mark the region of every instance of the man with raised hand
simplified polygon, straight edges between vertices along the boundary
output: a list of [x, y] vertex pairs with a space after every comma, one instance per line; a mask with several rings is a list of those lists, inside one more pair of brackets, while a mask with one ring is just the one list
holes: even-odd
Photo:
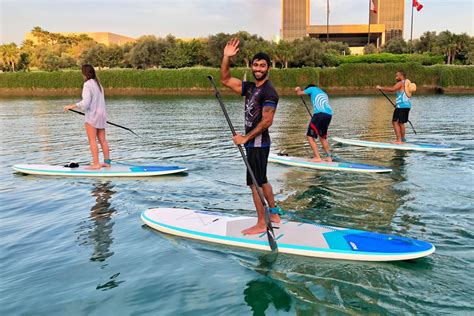
[[[266, 200], [270, 208], [270, 220], [273, 222], [280, 222], [280, 218], [278, 214], [278, 210], [275, 206], [274, 196], [272, 188], [267, 179], [267, 165], [270, 148], [271, 143], [268, 128], [272, 125], [279, 97], [276, 91], [268, 79], [271, 62], [270, 57], [266, 54], [262, 52], [258, 53], [252, 58], [251, 67], [255, 82], [243, 81], [239, 79], [232, 77], [230, 71], [230, 59], [238, 53], [240, 41], [235, 38], [229, 41], [225, 47], [221, 67], [221, 83], [233, 91], [245, 97], [245, 135], [238, 134], [233, 137], [233, 141], [237, 146], [242, 144], [245, 146], [247, 158], [253, 172], [257, 181], [257, 185], [262, 189]], [[242, 231], [243, 234], [258, 234], [266, 231], [265, 210], [263, 205], [259, 198], [257, 189], [253, 183], [248, 170], [247, 172], [247, 185], [249, 185], [252, 191], [253, 199], [258, 215], [258, 221], [255, 225]]]

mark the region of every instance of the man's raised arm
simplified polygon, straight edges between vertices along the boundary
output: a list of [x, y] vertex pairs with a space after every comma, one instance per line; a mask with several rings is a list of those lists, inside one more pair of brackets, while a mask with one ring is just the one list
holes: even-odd
[[236, 93], [242, 94], [242, 81], [238, 79], [231, 76], [230, 69], [230, 59], [237, 54], [239, 50], [238, 46], [240, 42], [237, 38], [232, 39], [226, 44], [221, 65], [221, 83], [229, 88]]

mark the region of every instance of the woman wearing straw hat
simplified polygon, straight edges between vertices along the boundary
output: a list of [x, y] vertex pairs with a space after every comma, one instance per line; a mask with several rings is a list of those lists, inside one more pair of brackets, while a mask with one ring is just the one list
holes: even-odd
[[406, 73], [402, 70], [396, 71], [396, 76], [395, 78], [397, 82], [393, 87], [385, 87], [377, 86], [376, 88], [382, 91], [387, 92], [395, 92], [396, 96], [396, 103], [395, 108], [392, 119], [392, 123], [395, 133], [397, 139], [391, 143], [402, 144], [406, 142], [405, 133], [405, 123], [408, 123], [409, 112], [411, 108], [411, 100], [412, 92], [416, 91], [416, 85], [406, 78]]

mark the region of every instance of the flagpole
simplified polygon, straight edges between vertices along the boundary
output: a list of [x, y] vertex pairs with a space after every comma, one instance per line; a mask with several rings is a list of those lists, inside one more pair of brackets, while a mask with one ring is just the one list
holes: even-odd
[[371, 1], [373, 0], [369, 0], [369, 14], [368, 29], [368, 38], [367, 45], [371, 44], [370, 43], [370, 21], [371, 5]]
[[414, 9], [413, 0], [412, 2], [411, 19], [411, 27], [410, 44], [410, 53], [414, 52], [413, 51], [413, 23]]
[[329, 0], [327, 0], [327, 42], [329, 42]]

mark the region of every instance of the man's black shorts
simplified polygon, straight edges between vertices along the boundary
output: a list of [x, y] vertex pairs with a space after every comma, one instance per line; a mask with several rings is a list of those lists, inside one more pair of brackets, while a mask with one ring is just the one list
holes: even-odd
[[[263, 184], [268, 183], [267, 176], [267, 166], [268, 158], [270, 150], [270, 147], [254, 147], [250, 148], [246, 148], [246, 152], [249, 163], [257, 181], [259, 187], [263, 185]], [[247, 185], [252, 185], [253, 182], [247, 169]]]
[[392, 121], [402, 123], [402, 124], [407, 123], [409, 115], [410, 108], [396, 108], [394, 111]]
[[310, 122], [308, 127], [307, 134], [305, 135], [315, 138], [319, 137], [323, 138], [327, 138], [327, 130], [333, 116], [325, 113], [318, 113], [313, 115]]

